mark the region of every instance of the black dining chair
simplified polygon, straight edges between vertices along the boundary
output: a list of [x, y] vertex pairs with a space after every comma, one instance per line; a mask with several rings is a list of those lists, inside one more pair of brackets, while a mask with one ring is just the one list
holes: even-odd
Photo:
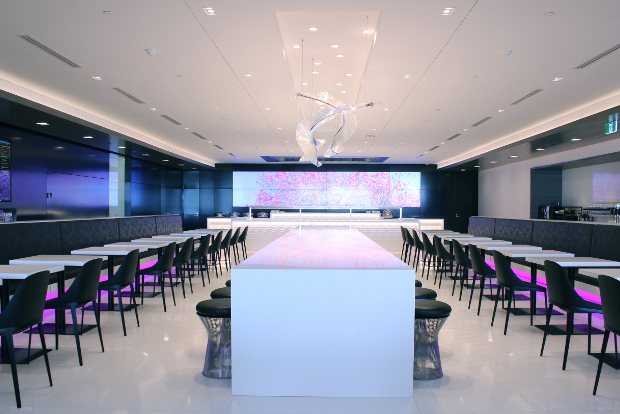
[[134, 309], [138, 328], [140, 326], [137, 307], [135, 290], [133, 285], [139, 261], [139, 250], [135, 249], [125, 256], [124, 260], [115, 274], [107, 280], [99, 283], [99, 306], [101, 303], [101, 291], [107, 291], [109, 295], [113, 295], [113, 291], [117, 293], [119, 308], [124, 336], [127, 336], [122, 299], [122, 290], [130, 286], [130, 305], [133, 300]]
[[241, 259], [239, 255], [238, 246], [240, 235], [241, 227], [238, 227], [231, 238], [229, 248], [233, 251], [233, 255], [235, 260], [235, 265], [239, 263]]
[[[45, 301], [45, 309], [63, 310], [70, 309], [73, 323], [73, 330], [75, 338], [78, 355], [79, 365], [83, 365], [80, 341], [79, 338], [81, 331], [78, 327], [76, 309], [83, 307], [87, 304], [92, 303], [101, 345], [102, 353], [104, 349], [100, 323], [100, 317], [98, 309], [97, 301], [99, 282], [103, 259], [99, 258], [91, 260], [84, 264], [69, 288], [64, 294], [60, 295], [56, 298]], [[59, 321], [56, 319], [55, 340], [55, 346], [58, 350], [59, 332]], [[63, 312], [62, 317], [65, 317]]]
[[[455, 239], [451, 240], [453, 249], [456, 265], [454, 282], [453, 287], [452, 296], [454, 296], [457, 280], [460, 280], [460, 290], [459, 301], [461, 300], [464, 286], [469, 279], [469, 270], [473, 268], [471, 260], [467, 255], [464, 250], [460, 243]], [[458, 275], [460, 270], [460, 276]]]
[[246, 226], [242, 232], [240, 236], [239, 243], [240, 243], [242, 248], [242, 252], [244, 256], [244, 259], [247, 259], [247, 253], [246, 242], [248, 234], [249, 228], [249, 226]]
[[591, 339], [592, 313], [603, 314], [603, 308], [599, 305], [595, 303], [587, 301], [578, 295], [563, 269], [555, 262], [546, 260], [544, 264], [549, 302], [549, 306], [547, 310], [545, 330], [544, 332], [540, 355], [543, 356], [546, 339], [549, 333], [549, 326], [554, 305], [566, 312], [566, 338], [562, 369], [566, 369], [567, 360], [571, 336], [573, 333], [575, 313], [587, 313], [588, 317], [588, 355], [591, 355]]
[[[536, 284], [523, 281], [518, 278], [510, 266], [505, 256], [501, 252], [493, 250], [493, 254], [497, 278], [498, 292], [496, 296], [491, 326], [493, 326], [499, 299], [499, 287], [503, 288], [506, 293], [506, 298], [508, 302], [504, 331], [504, 335], [506, 335], [512, 303], [516, 306], [515, 292], [524, 291], [528, 291], [532, 296], [539, 292], [543, 292], [545, 299], [545, 308], [547, 308], [547, 292], [545, 288]], [[530, 315], [532, 326], [534, 310], [531, 304]], [[533, 304], [534, 300], [529, 303]]]
[[426, 278], [429, 278], [430, 267], [434, 266], [436, 273], [437, 265], [437, 251], [435, 247], [428, 237], [425, 232], [421, 232], [422, 236], [422, 242], [424, 246], [425, 255], [424, 258], [424, 264], [426, 268], [427, 274]]
[[[404, 260], [407, 264], [411, 264], [411, 253], [414, 252], [414, 266], [417, 253], [417, 250], [415, 245], [415, 241], [409, 229], [403, 228], [403, 234], [406, 240], [406, 244]], [[415, 229], [414, 232], [415, 234]]]
[[146, 268], [140, 270], [138, 274], [141, 276], [141, 304], [143, 304], [144, 298], [144, 279], [145, 275], [150, 275], [159, 279], [160, 286], [164, 310], [166, 313], [165, 289], [164, 291], [165, 283], [165, 276], [168, 272], [174, 306], [176, 303], [171, 273], [176, 247], [176, 243], [172, 242], [165, 247], [161, 256], [153, 266]]
[[414, 262], [414, 267], [416, 271], [417, 271], [422, 254], [425, 253], [423, 241], [419, 238], [417, 231], [414, 230], [411, 234], [411, 236], [413, 239], [415, 249]]
[[206, 269], [209, 283], [210, 283], [210, 277], [208, 267], [208, 250], [212, 239], [212, 235], [201, 236], [201, 240], [199, 246], [192, 252], [190, 256], [191, 268], [191, 272], [194, 273], [195, 271], [195, 265], [197, 265], [202, 278], [203, 287], [205, 286], [204, 273]]
[[[470, 309], [474, 291], [476, 280], [475, 276], [478, 276], [480, 280], [480, 292], [477, 315], [480, 314], [481, 303], [483, 295], [485, 281], [489, 279], [489, 288], [492, 295], [492, 287], [491, 280], [497, 278], [496, 271], [487, 264], [476, 245], [470, 245], [469, 250], [470, 258], [472, 263], [472, 267], [474, 275], [474, 279], [472, 283], [472, 288], [470, 294], [468, 309]], [[497, 289], [499, 290], [499, 285]]]
[[[439, 271], [436, 273], [434, 285], [435, 283], [436, 285], [438, 276], [439, 274], [439, 284], [438, 288], [441, 289], [441, 284], [443, 277], [446, 272], [447, 265], [455, 262], [455, 256], [447, 251], [440, 238], [436, 234], [434, 237], [434, 245], [437, 252], [437, 257], [440, 263]], [[452, 276], [452, 270], [450, 270], [450, 276]]]
[[191, 274], [189, 274], [189, 269], [188, 269], [192, 252], [193, 251], [194, 239], [190, 237], [186, 239], [180, 251], [174, 258], [172, 266], [175, 268], [175, 279], [181, 278], [181, 282], [183, 297], [186, 298], [184, 283], [185, 285], [185, 271], [187, 270], [191, 293], [193, 293], [193, 288], [191, 278]]
[[226, 234], [223, 238], [220, 245], [220, 252], [224, 251], [223, 252], [223, 253], [225, 264], [226, 269], [229, 270], [229, 261], [230, 263], [230, 268], [232, 268], [232, 262], [230, 262], [230, 243], [232, 236], [232, 229], [229, 229]]
[[620, 306], [618, 306], [618, 298], [620, 298], [620, 280], [604, 275], [598, 277], [601, 298], [604, 323], [604, 332], [603, 341], [597, 371], [593, 392], [593, 395], [596, 395], [603, 363], [610, 333], [616, 335], [620, 334]]
[[401, 259], [402, 261], [404, 257], [406, 260], [408, 248], [407, 237], [405, 233], [405, 228], [402, 226], [400, 226], [402, 241], [403, 239], [403, 243], [401, 251]]
[[0, 315], [0, 336], [6, 337], [9, 358], [10, 362], [17, 408], [21, 408], [21, 398], [18, 379], [13, 335], [20, 333], [36, 325], [38, 329], [50, 386], [53, 385], [42, 324], [46, 296], [49, 283], [50, 275], [50, 271], [42, 271], [29, 276], [21, 282], [16, 291]]
[[208, 256], [210, 254], [211, 262], [215, 270], [216, 279], [218, 276], [217, 269], [218, 263], [220, 270], [220, 276], [222, 273], [220, 251], [222, 240], [223, 232], [219, 232], [215, 237], [208, 249]]

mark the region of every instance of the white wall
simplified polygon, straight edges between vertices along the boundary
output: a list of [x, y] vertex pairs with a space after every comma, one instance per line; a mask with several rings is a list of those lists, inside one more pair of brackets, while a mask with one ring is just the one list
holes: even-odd
[[594, 204], [615, 204], [620, 201], [620, 162], [614, 162], [605, 164], [565, 170], [563, 172], [563, 176], [562, 201], [563, 205], [567, 205], [586, 206]]
[[[525, 219], [530, 219], [530, 168], [556, 164], [568, 161], [572, 161], [620, 151], [620, 139], [611, 141], [534, 159], [520, 162], [501, 167], [480, 171], [478, 179], [479, 186], [478, 193], [478, 208], [480, 216]], [[577, 202], [575, 198], [575, 203], [562, 200], [564, 204], [579, 205], [587, 205], [592, 203]], [[582, 187], [587, 184], [583, 182], [577, 185]], [[593, 190], [589, 190], [591, 195]]]

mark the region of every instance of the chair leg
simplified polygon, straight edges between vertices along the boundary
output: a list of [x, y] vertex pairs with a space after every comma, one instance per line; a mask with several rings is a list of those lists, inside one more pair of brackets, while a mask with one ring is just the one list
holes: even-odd
[[188, 280], [190, 288], [190, 292], [193, 294], [192, 276], [192, 274], [190, 274], [189, 269], [187, 269], [188, 275]]
[[41, 342], [44, 355], [44, 358], [46, 366], [50, 386], [53, 386], [50, 368], [46, 345], [43, 330], [42, 324], [40, 322], [37, 326], [38, 328]]
[[546, 322], [541, 349], [540, 356], [542, 357], [543, 355], [546, 339], [549, 334], [550, 318], [551, 318], [553, 305], [549, 305], [551, 306], [547, 309], [546, 320]]
[[144, 275], [142, 275], [141, 278], [141, 296], [141, 305], [143, 305], [144, 293]]
[[[176, 302], [174, 290], [172, 283], [172, 275], [170, 270], [168, 273], [169, 274], [169, 278], [170, 282], [172, 295], [173, 301], [174, 306], [176, 306]], [[165, 281], [165, 274], [163, 277]]]
[[6, 339], [11, 367], [15, 396], [16, 400], [17, 408], [21, 408], [21, 399], [16, 366], [16, 360], [15, 355], [14, 344], [12, 334], [7, 334]]
[[27, 365], [29, 365], [31, 352], [32, 334], [32, 326], [29, 330], [29, 339], [28, 343], [27, 360]]
[[592, 319], [592, 313], [588, 313], [588, 355], [592, 354], [591, 353], [591, 337]]
[[164, 287], [163, 278], [160, 277], [159, 279], [161, 288], [162, 298], [164, 310], [165, 313], [167, 311], [166, 307], [165, 294]]
[[458, 275], [459, 269], [460, 271], [458, 264], [456, 268], [456, 273], [457, 277], [454, 278], [453, 288], [452, 292], [452, 296], [454, 296], [455, 292], [456, 284], [457, 284]]
[[176, 268], [175, 266], [175, 278], [178, 279], [180, 273], [181, 281], [182, 288], [183, 298], [186, 298], [185, 290], [184, 286], [185, 280], [183, 272], [181, 269], [181, 266], [177, 266]]
[[464, 286], [468, 280], [468, 277], [469, 269], [463, 266], [462, 269], [461, 283], [460, 290], [459, 301], [461, 301], [462, 297], [463, 290]]
[[[493, 326], [496, 313], [498, 305], [499, 299], [499, 295], [496, 295], [494, 307], [492, 318], [491, 326]], [[499, 285], [498, 287], [498, 292], [499, 290]]]
[[570, 338], [573, 332], [574, 318], [574, 313], [568, 311], [567, 316], [566, 336], [565, 349], [563, 363], [562, 370], [566, 370], [567, 359], [569, 348], [570, 342]]
[[[100, 313], [95, 311], [95, 315], [98, 332], [99, 335], [102, 352], [104, 352], [104, 346], [103, 342], [102, 335], [100, 320]], [[99, 307], [95, 299], [92, 303], [95, 310]], [[120, 303], [120, 294], [119, 296], [119, 305]], [[122, 309], [121, 307], [121, 311], [122, 313]]]
[[138, 328], [139, 326], [139, 321], [137, 307], [136, 298], [134, 289], [133, 285], [130, 284], [131, 297], [132, 297], [134, 305], [134, 309], [137, 323]]
[[117, 290], [118, 294], [119, 305], [119, 309], [121, 317], [122, 325], [124, 336], [127, 336], [125, 320], [121, 293], [121, 289], [120, 286]]
[[[478, 306], [477, 315], [478, 316], [480, 315], [481, 303], [483, 295], [485, 280], [485, 278], [481, 278], [480, 289], [480, 293]], [[492, 289], [491, 292], [492, 294]], [[490, 279], [489, 280], [490, 282]]]
[[72, 305], [71, 310], [74, 333], [78, 355], [79, 365], [81, 366], [83, 365], [79, 335], [78, 327], [77, 322], [76, 307]]
[[512, 297], [514, 296], [515, 292], [512, 291], [512, 289], [508, 289], [507, 292], [508, 306], [506, 314], [506, 317], [504, 331], [504, 335], [508, 334], [507, 333], [507, 325], [508, 327], [510, 313], [512, 301]]
[[598, 365], [597, 372], [593, 391], [593, 395], [596, 395], [597, 390], [601, 372], [607, 345], [609, 339], [610, 331], [606, 330], [605, 329], [604, 336]]
[[[473, 298], [473, 294], [475, 289], [476, 279], [476, 275], [474, 272], [472, 285], [471, 289], [469, 302], [468, 307], [469, 310], [471, 307], [471, 303]], [[482, 287], [484, 283], [484, 281], [485, 280], [481, 279], [480, 283]]]

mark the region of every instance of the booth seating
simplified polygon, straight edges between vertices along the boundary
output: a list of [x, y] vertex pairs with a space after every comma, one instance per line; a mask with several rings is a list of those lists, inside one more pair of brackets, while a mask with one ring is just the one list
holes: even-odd
[[438, 335], [440, 330], [450, 315], [451, 311], [451, 307], [446, 303], [434, 300], [424, 299], [416, 299], [415, 305], [414, 368], [413, 378], [419, 380], [428, 380], [441, 378], [443, 374], [438, 343]]
[[219, 288], [212, 291], [210, 295], [212, 299], [227, 298], [231, 298], [231, 287], [222, 287], [224, 288]]
[[224, 379], [231, 378], [231, 371], [232, 367], [231, 360], [231, 300], [227, 298], [200, 301], [196, 306], [196, 311], [202, 322], [208, 332], [208, 343], [206, 352], [204, 368], [202, 374], [207, 377]]

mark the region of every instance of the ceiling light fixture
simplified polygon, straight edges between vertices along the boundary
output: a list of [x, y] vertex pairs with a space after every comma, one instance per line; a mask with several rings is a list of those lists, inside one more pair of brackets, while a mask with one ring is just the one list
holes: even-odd
[[158, 109], [154, 108], [150, 108], [151, 111], [155, 111]]
[[346, 91], [344, 90], [342, 91], [341, 92], [341, 93], [346, 94]]
[[342, 83], [337, 83], [336, 86], [342, 86]]
[[560, 81], [564, 78], [558, 77], [557, 77], [552, 80], [555, 82]]
[[318, 30], [318, 28], [316, 27], [311, 27], [307, 30], [312, 31], [313, 31], [313, 32]]
[[519, 156], [515, 155], [512, 155], [508, 158], [516, 158]]
[[281, 127], [277, 127], [278, 131], [279, 130], [283, 129]]
[[312, 74], [319, 74], [319, 72], [317, 71], [313, 71]]
[[98, 80], [102, 80], [102, 78], [98, 76], [92, 76], [93, 79]]
[[349, 73], [344, 76], [350, 77], [354, 75], [350, 73]]
[[480, 165], [476, 165], [473, 167], [477, 168], [481, 168], [481, 166]]
[[321, 62], [314, 62], [314, 65], [321, 65]]
[[271, 108], [267, 107], [266, 106], [265, 110], [271, 110]]
[[389, 111], [389, 108], [384, 108], [384, 111]]
[[339, 45], [335, 44], [333, 44], [332, 43], [331, 48], [335, 48], [333, 49], [338, 48], [339, 48]]
[[118, 149], [124, 149], [127, 147], [123, 146], [119, 146]]
[[575, 138], [571, 139], [571, 141], [578, 141], [582, 140], [578, 138]]
[[247, 73], [245, 73], [244, 76], [249, 78], [249, 77], [253, 76], [251, 74]]
[[369, 34], [373, 32], [369, 29], [366, 29], [362, 31], [362, 33], [367, 34]]
[[44, 122], [39, 122], [35, 124], [45, 126], [49, 125], [48, 123]]
[[491, 161], [492, 165], [493, 164], [497, 163], [497, 161]]
[[302, 82], [302, 86], [303, 85], [305, 86], [309, 84], [306, 82]]
[[542, 148], [538, 148], [535, 150], [539, 151], [543, 151], [546, 149]]
[[203, 9], [206, 13], [206, 14], [211, 16], [216, 15], [215, 10], [211, 7], [204, 7]]
[[168, 162], [170, 160], [167, 159], [165, 159], [161, 161], [165, 162]]
[[442, 15], [451, 15], [455, 9], [456, 8], [449, 7], [447, 7], [443, 10]]
[[498, 110], [498, 112], [501, 112], [499, 113], [506, 111], [502, 109]]
[[90, 136], [85, 136], [83, 138], [87, 139], [91, 139], [94, 137]]
[[403, 78], [407, 79], [411, 78], [411, 75], [407, 75], [409, 74], [403, 76], [405, 77]]
[[464, 131], [468, 131], [468, 129], [464, 129], [463, 131], [466, 132]]
[[186, 130], [189, 130], [189, 128], [187, 127], [183, 128]]
[[297, 45], [293, 45], [294, 50], [295, 49], [297, 49], [301, 48], [301, 46], [296, 44]]
[[342, 58], [345, 56], [341, 54], [340, 54], [335, 56], [338, 58]]

